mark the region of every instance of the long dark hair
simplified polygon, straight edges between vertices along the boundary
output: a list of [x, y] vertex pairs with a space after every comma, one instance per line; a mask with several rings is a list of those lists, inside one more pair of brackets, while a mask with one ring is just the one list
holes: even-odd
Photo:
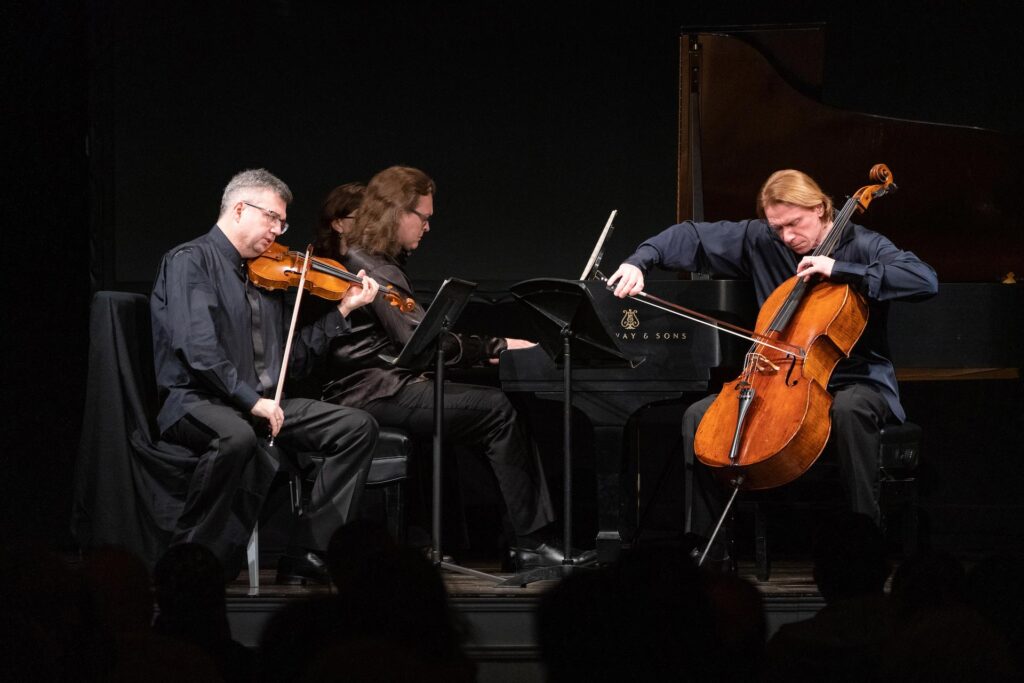
[[396, 257], [400, 250], [396, 237], [399, 223], [404, 212], [414, 210], [420, 197], [434, 194], [436, 190], [433, 180], [422, 171], [411, 167], [395, 166], [382, 171], [372, 178], [367, 188], [363, 203], [356, 217], [355, 224], [347, 237], [350, 244], [361, 247], [369, 252]]
[[344, 234], [335, 230], [332, 225], [335, 220], [348, 218], [352, 218], [362, 202], [367, 187], [361, 183], [355, 182], [340, 185], [329, 192], [322, 203], [317, 225], [314, 246], [315, 255], [336, 259], [345, 254], [347, 248]]

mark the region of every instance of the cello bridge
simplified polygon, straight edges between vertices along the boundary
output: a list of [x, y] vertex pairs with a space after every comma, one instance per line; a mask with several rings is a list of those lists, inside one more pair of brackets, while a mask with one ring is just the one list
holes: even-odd
[[758, 372], [764, 372], [769, 370], [776, 372], [780, 370], [780, 367], [774, 363], [761, 353], [757, 352], [748, 352], [745, 358], [745, 373]]

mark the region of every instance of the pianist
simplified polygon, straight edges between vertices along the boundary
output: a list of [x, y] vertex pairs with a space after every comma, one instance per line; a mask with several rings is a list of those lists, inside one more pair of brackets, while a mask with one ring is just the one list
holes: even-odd
[[[771, 175], [757, 194], [758, 219], [735, 222], [696, 223], [689, 221], [672, 226], [643, 243], [608, 280], [617, 297], [633, 296], [644, 289], [644, 274], [653, 266], [673, 270], [702, 271], [721, 276], [752, 279], [759, 307], [777, 286], [793, 275], [814, 276], [851, 285], [866, 298], [869, 308], [867, 327], [848, 358], [841, 360], [834, 370], [828, 389], [833, 396], [831, 441], [835, 447], [849, 507], [879, 522], [877, 453], [880, 428], [888, 422], [902, 422], [905, 418], [885, 337], [888, 302], [897, 299], [924, 299], [937, 293], [937, 279], [934, 270], [909, 251], [900, 250], [887, 238], [852, 222], [831, 257], [810, 255], [832, 227], [834, 212], [832, 201], [809, 176], [797, 170], [781, 170]], [[694, 531], [709, 534], [723, 507], [722, 493], [702, 465], [695, 479], [700, 490], [692, 504]], [[683, 418], [683, 440], [687, 455], [692, 457], [693, 439], [701, 418], [715, 397], [710, 396], [689, 406]], [[722, 557], [722, 548], [715, 548], [710, 558]]]
[[[444, 396], [444, 432], [448, 440], [483, 450], [495, 475], [516, 537], [514, 554], [520, 569], [562, 563], [562, 553], [547, 541], [553, 538], [553, 510], [541, 465], [508, 398], [497, 388], [446, 382]], [[347, 406], [360, 407], [375, 417], [382, 426], [400, 427], [419, 439], [429, 439], [433, 433], [433, 382], [429, 378], [393, 367], [380, 360], [379, 354], [397, 356], [425, 313], [419, 306], [412, 313], [403, 313], [386, 303], [366, 309], [349, 334], [336, 340], [330, 357], [329, 382], [324, 386], [323, 399]], [[366, 187], [365, 196], [350, 226], [345, 226], [346, 253], [318, 253], [339, 260], [354, 273], [363, 268], [380, 283], [390, 285], [404, 297], [414, 293], [403, 264], [432, 227], [434, 182], [420, 170], [406, 167], [391, 167], [377, 174]], [[495, 360], [503, 350], [533, 346], [526, 341], [450, 334], [444, 341], [446, 357], [455, 365], [465, 366]]]

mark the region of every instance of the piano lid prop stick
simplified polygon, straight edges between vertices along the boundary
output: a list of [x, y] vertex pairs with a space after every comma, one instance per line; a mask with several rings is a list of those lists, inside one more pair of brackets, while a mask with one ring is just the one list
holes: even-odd
[[582, 274], [579, 279], [584, 280], [588, 279], [589, 277], [599, 265], [603, 254], [603, 245], [614, 229], [613, 222], [618, 210], [612, 210], [595, 246]]

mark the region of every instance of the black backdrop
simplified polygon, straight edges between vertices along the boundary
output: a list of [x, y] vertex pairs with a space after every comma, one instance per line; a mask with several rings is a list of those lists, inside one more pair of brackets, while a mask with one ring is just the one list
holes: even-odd
[[678, 27], [683, 26], [824, 20], [828, 26], [824, 100], [836, 106], [873, 113], [1021, 132], [1024, 128], [1016, 2], [900, 3], [872, 11], [855, 2], [804, 2], [751, 12], [723, 2], [710, 9], [693, 3], [631, 2], [608, 10], [581, 3], [337, 3], [278, 0], [137, 3], [94, 0], [87, 2], [40, 1], [5, 10], [3, 53], [5, 144], [3, 238], [9, 250], [9, 318], [4, 327], [5, 396], [2, 427], [8, 469], [3, 476], [4, 532], [66, 541], [71, 479], [83, 397], [89, 292], [95, 288], [147, 289], [161, 252], [213, 224], [221, 189], [232, 173], [247, 166], [266, 166], [290, 183], [296, 194], [287, 244], [305, 243], [320, 198], [329, 188], [399, 162], [423, 168], [439, 182], [436, 224], [415, 258], [415, 275], [429, 281], [453, 274], [484, 281], [546, 276], [575, 277], [610, 209], [620, 209], [617, 231], [606, 259], [611, 264], [674, 217]]

